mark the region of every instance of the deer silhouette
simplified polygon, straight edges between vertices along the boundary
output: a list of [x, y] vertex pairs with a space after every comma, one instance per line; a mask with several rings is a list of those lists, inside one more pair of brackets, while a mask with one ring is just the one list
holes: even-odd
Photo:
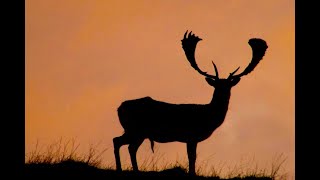
[[186, 31], [182, 40], [182, 47], [189, 62], [194, 69], [203, 76], [209, 85], [214, 87], [214, 91], [212, 99], [209, 104], [172, 104], [155, 100], [150, 97], [145, 97], [138, 99], [124, 101], [118, 108], [118, 114], [119, 120], [124, 130], [124, 135], [113, 138], [114, 152], [117, 170], [122, 171], [119, 152], [120, 146], [129, 144], [128, 148], [131, 160], [133, 170], [138, 172], [138, 166], [136, 158], [136, 154], [139, 147], [145, 139], [149, 139], [151, 143], [151, 148], [153, 152], [154, 141], [161, 143], [174, 142], [179, 142], [186, 143], [189, 163], [189, 173], [195, 176], [196, 149], [198, 143], [208, 138], [224, 121], [228, 109], [229, 101], [231, 94], [231, 88], [237, 84], [242, 76], [251, 73], [263, 57], [268, 46], [264, 40], [257, 38], [251, 38], [248, 42], [252, 49], [252, 60], [242, 73], [235, 75], [239, 68], [234, 71], [225, 79], [219, 78], [218, 70], [214, 62], [212, 62], [215, 71], [215, 75], [211, 75], [199, 69], [195, 59], [195, 51], [197, 43], [202, 39], [190, 32]]

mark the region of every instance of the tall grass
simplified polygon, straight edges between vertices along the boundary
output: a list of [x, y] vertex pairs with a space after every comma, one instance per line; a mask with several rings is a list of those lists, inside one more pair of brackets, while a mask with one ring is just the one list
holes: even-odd
[[[40, 147], [38, 140], [34, 150], [26, 155], [26, 159], [25, 161], [26, 165], [53, 165], [68, 162], [80, 163], [92, 167], [98, 168], [104, 170], [115, 170], [115, 165], [111, 163], [107, 165], [102, 165], [102, 156], [109, 148], [98, 150], [99, 143], [95, 145], [91, 144], [86, 154], [80, 154], [78, 151], [80, 144], [74, 139], [69, 140], [64, 142], [61, 137], [59, 140], [45, 147]], [[278, 154], [273, 158], [269, 169], [259, 167], [257, 162], [254, 158], [244, 161], [239, 162], [233, 166], [226, 166], [226, 163], [219, 163], [209, 168], [209, 160], [205, 160], [196, 164], [196, 172], [198, 176], [207, 177], [216, 177], [230, 179], [260, 178], [265, 178], [277, 180], [283, 180], [287, 178], [287, 174], [282, 171], [284, 171], [283, 166], [286, 160], [285, 154]], [[154, 171], [158, 172], [175, 169], [183, 173], [188, 173], [188, 162], [187, 158], [176, 160], [175, 162], [169, 163], [163, 162], [165, 154], [158, 154], [158, 149], [155, 147], [155, 153], [160, 155], [155, 156], [151, 154], [144, 157], [143, 161], [138, 165], [141, 172]], [[129, 171], [131, 170], [131, 165], [127, 164], [124, 168], [124, 170]]]
[[44, 149], [39, 146], [39, 141], [36, 142], [35, 149], [26, 155], [26, 164], [56, 164], [64, 162], [69, 161], [81, 162], [93, 167], [102, 168], [102, 156], [104, 152], [108, 150], [108, 148], [98, 151], [99, 143], [95, 145], [91, 144], [86, 154], [81, 154], [77, 151], [80, 145], [75, 139], [71, 139], [64, 142], [61, 137], [58, 141], [53, 143], [49, 145]]

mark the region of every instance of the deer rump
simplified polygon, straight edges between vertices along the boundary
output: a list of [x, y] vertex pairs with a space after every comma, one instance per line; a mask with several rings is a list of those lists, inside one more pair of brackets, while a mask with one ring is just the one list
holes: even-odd
[[118, 109], [119, 120], [125, 131], [125, 134], [129, 137], [136, 138], [149, 139], [152, 141], [161, 142], [161, 143], [177, 141], [182, 142], [199, 142], [209, 137], [215, 129], [221, 125], [225, 115], [221, 114], [221, 121], [212, 121], [210, 117], [217, 116], [214, 111], [205, 105], [185, 104], [173, 104], [157, 101], [148, 96], [141, 99], [129, 100], [122, 103]]

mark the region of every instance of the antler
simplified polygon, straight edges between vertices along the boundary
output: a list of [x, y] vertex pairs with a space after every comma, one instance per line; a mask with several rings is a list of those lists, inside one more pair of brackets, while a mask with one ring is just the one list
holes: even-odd
[[239, 78], [244, 75], [246, 75], [253, 71], [254, 69], [263, 58], [265, 54], [267, 48], [268, 48], [267, 44], [263, 39], [253, 38], [248, 41], [250, 42], [248, 42], [252, 49], [252, 59], [248, 66], [246, 68], [243, 72], [237, 75], [233, 76], [234, 73], [240, 68], [238, 67], [232, 74], [231, 72], [228, 78], [239, 77]]
[[192, 35], [192, 31], [190, 31], [189, 35], [187, 30], [186, 33], [184, 34], [184, 38], [180, 41], [182, 41], [182, 47], [188, 60], [193, 68], [199, 72], [200, 74], [211, 78], [218, 79], [218, 71], [216, 66], [212, 61], [216, 74], [216, 76], [208, 74], [206, 73], [208, 72], [203, 72], [198, 66], [195, 59], [195, 51], [197, 43], [202, 40], [202, 39], [197, 36], [196, 37], [193, 33]]

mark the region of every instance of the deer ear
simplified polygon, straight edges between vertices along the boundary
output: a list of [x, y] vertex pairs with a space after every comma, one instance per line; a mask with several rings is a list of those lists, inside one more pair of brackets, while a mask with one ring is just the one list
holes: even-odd
[[232, 85], [233, 86], [234, 86], [242, 79], [240, 78], [236, 78], [232, 79], [231, 83]]
[[211, 78], [205, 77], [207, 78], [205, 78], [208, 84], [212, 86], [215, 86], [216, 84], [215, 80]]

